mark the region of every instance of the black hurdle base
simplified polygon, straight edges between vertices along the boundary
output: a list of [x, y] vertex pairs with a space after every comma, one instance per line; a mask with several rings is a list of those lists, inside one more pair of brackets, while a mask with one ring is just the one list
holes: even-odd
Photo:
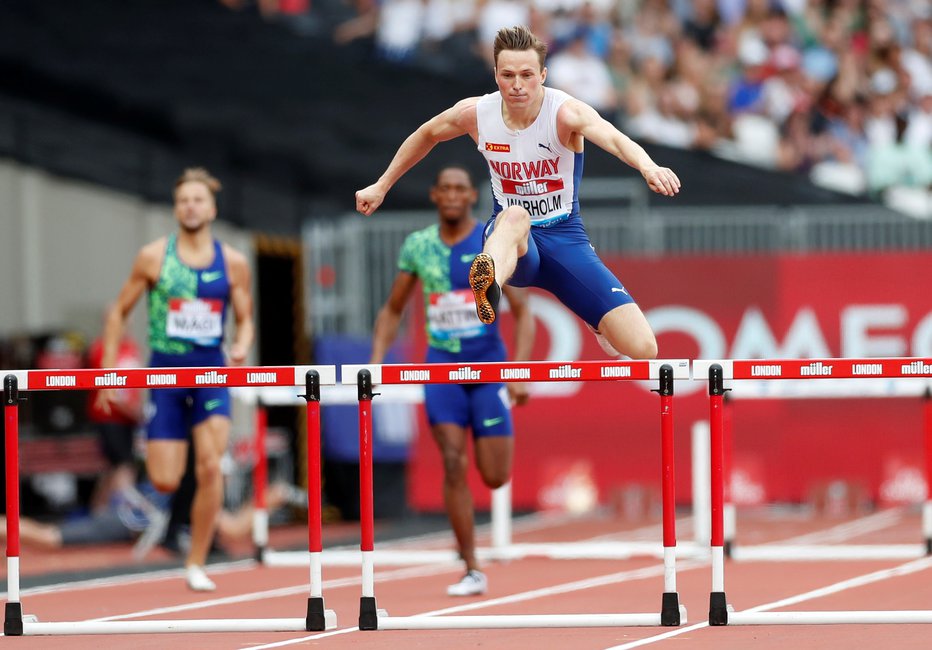
[[358, 626], [360, 630], [378, 630], [378, 617], [375, 597], [366, 597], [364, 596], [360, 598], [360, 607], [359, 622]]
[[309, 597], [307, 603], [306, 626], [306, 631], [326, 631], [326, 625], [324, 601], [322, 597]]
[[678, 593], [674, 592], [664, 592], [662, 595], [661, 626], [679, 626], [681, 623], [679, 606]]
[[711, 592], [710, 601], [709, 622], [710, 626], [723, 626], [727, 625], [728, 621], [727, 602], [725, 592]]
[[22, 604], [19, 602], [12, 603], [8, 602], [5, 606], [4, 636], [22, 636], [24, 632], [23, 627], [23, 621]]

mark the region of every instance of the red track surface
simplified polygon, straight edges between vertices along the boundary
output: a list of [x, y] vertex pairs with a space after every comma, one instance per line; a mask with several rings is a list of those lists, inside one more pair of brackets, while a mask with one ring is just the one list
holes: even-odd
[[[170, 645], [187, 648], [314, 647], [339, 648], [413, 648], [604, 649], [643, 641], [643, 647], [729, 650], [751, 648], [928, 648], [932, 625], [898, 625], [768, 626], [711, 628], [706, 625], [711, 576], [707, 561], [684, 559], [678, 563], [678, 592], [690, 620], [680, 628], [610, 628], [359, 632], [356, 628], [360, 592], [358, 567], [324, 567], [324, 594], [327, 608], [337, 611], [340, 628], [324, 633], [173, 634], [167, 635], [28, 637], [5, 639], [4, 646], [30, 648], [164, 648]], [[658, 613], [663, 583], [661, 561], [643, 558], [620, 561], [530, 559], [486, 565], [491, 591], [484, 597], [457, 599], [445, 597], [445, 586], [460, 576], [460, 566], [429, 565], [376, 569], [377, 606], [399, 616], [442, 611], [452, 614]], [[23, 610], [43, 621], [76, 621], [111, 617], [119, 620], [305, 617], [308, 572], [305, 568], [267, 568], [246, 563], [212, 571], [219, 590], [207, 596], [188, 593], [176, 571], [171, 577], [140, 576], [125, 584], [90, 584], [23, 590]], [[873, 572], [906, 564], [899, 561], [835, 561], [827, 562], [729, 562], [726, 566], [726, 594], [738, 611], [767, 605]], [[796, 611], [831, 610], [932, 610], [932, 568], [923, 565], [919, 571], [798, 603], [785, 609]], [[594, 537], [659, 541], [660, 522], [642, 522], [638, 527], [611, 517], [591, 517], [579, 520], [556, 520], [532, 531], [516, 533], [515, 542], [587, 540]], [[738, 542], [757, 544], [830, 529], [846, 521], [739, 512]], [[49, 554], [23, 549], [22, 572], [25, 576], [115, 560], [106, 553], [129, 553], [124, 547]], [[916, 513], [892, 517], [878, 530], [846, 541], [853, 543], [919, 543], [921, 531]], [[300, 531], [278, 532], [272, 543], [281, 544], [300, 539]]]

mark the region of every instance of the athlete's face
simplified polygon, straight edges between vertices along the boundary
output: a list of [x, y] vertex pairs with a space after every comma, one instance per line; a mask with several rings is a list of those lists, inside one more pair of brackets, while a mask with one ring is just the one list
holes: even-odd
[[543, 93], [543, 85], [546, 78], [547, 70], [541, 67], [538, 55], [534, 50], [503, 50], [499, 54], [495, 72], [495, 79], [502, 96], [507, 105], [512, 108], [525, 108], [531, 106]]
[[477, 191], [472, 185], [468, 175], [465, 171], [460, 169], [451, 168], [441, 171], [436, 184], [431, 188], [430, 199], [436, 206], [441, 220], [448, 223], [454, 223], [469, 217], [472, 207], [478, 199]]
[[198, 232], [209, 224], [216, 216], [216, 205], [213, 195], [210, 190], [204, 183], [196, 181], [189, 181], [178, 186], [175, 192], [174, 212], [180, 227], [185, 231], [191, 233]]

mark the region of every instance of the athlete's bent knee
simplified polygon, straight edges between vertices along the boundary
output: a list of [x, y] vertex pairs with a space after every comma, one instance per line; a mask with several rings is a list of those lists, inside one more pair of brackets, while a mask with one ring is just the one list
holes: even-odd
[[484, 483], [488, 488], [493, 490], [503, 486], [510, 480], [510, 471], [508, 467], [501, 467], [487, 468], [479, 467], [480, 475]]
[[631, 347], [627, 354], [633, 359], [655, 359], [658, 354], [658, 348], [656, 340], [652, 335], [632, 342]]
[[512, 233], [516, 238], [526, 237], [530, 230], [530, 216], [527, 210], [522, 207], [516, 206], [511, 206], [503, 211], [497, 218], [496, 223], [496, 229], [502, 227]]
[[504, 486], [508, 482], [509, 478], [507, 473], [500, 474], [502, 475], [483, 476], [483, 482], [489, 489], [494, 490]]
[[176, 492], [180, 484], [181, 477], [176, 477], [160, 476], [151, 472], [150, 473], [149, 480], [157, 491], [164, 494], [167, 493], [171, 493]]

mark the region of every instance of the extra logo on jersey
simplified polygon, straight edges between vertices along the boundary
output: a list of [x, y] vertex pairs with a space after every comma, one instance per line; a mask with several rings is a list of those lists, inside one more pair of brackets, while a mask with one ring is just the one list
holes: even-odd
[[486, 142], [485, 145], [485, 150], [488, 151], [495, 152], [510, 153], [511, 149], [510, 144], [502, 144], [498, 143]]

